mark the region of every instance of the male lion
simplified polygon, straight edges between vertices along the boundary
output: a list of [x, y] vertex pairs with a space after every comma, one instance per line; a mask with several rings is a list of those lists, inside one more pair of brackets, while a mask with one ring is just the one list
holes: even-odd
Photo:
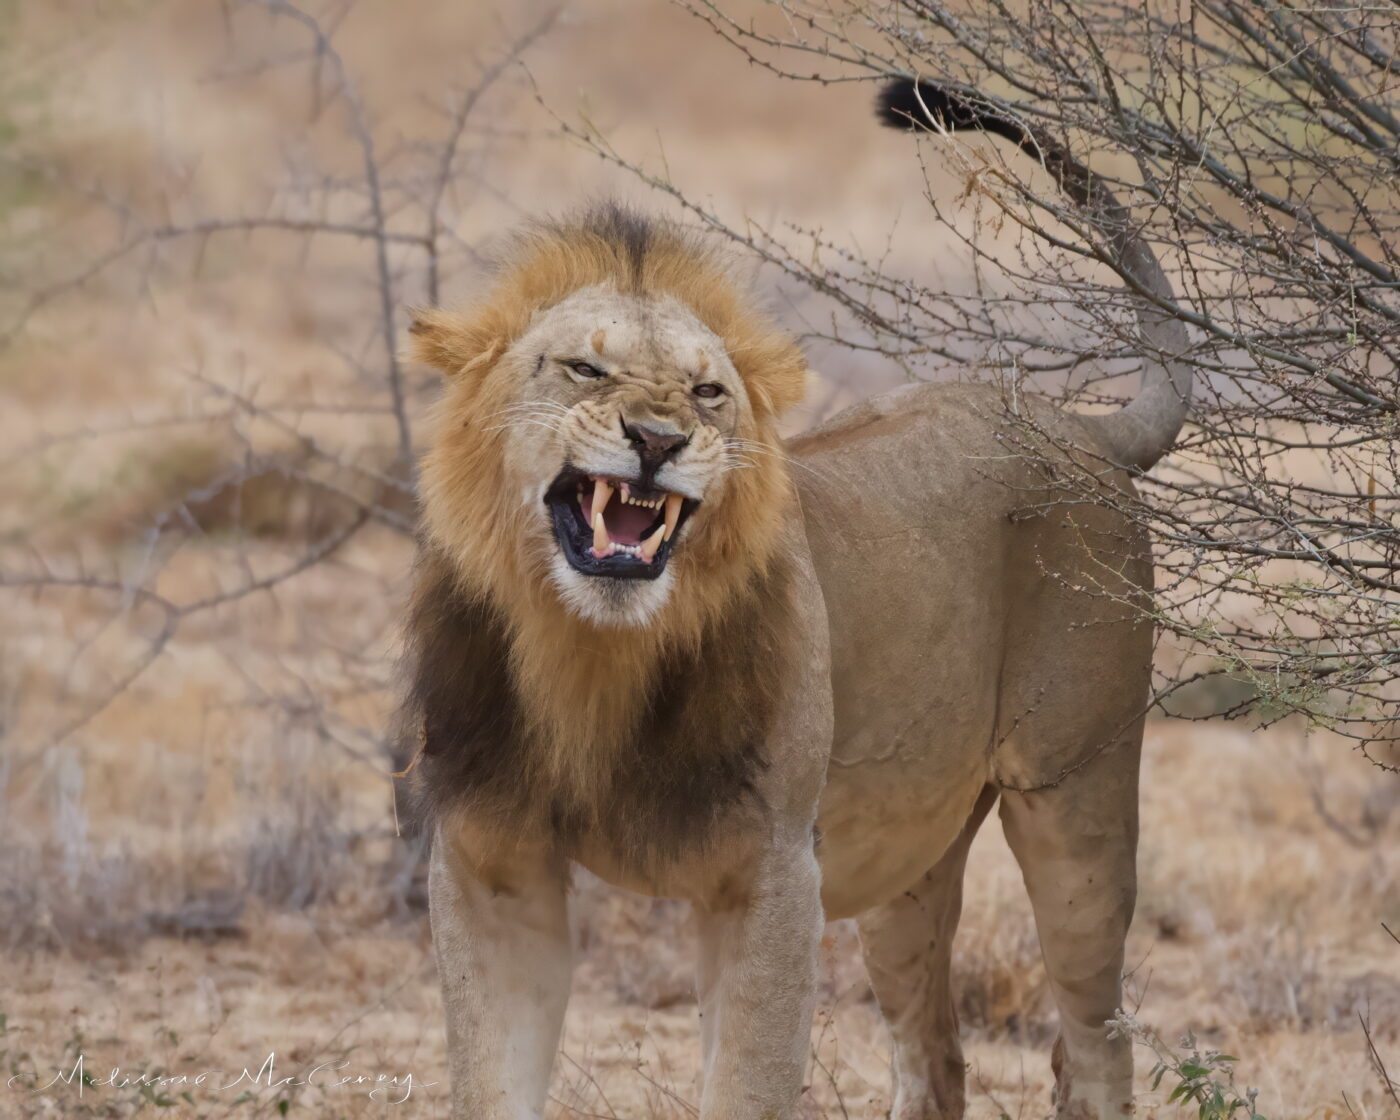
[[1036, 154], [1114, 246], [1143, 301], [1138, 321], [1150, 352], [1164, 356], [1133, 403], [1113, 416], [1078, 416], [1029, 400], [1014, 419], [993, 388], [921, 383], [866, 402], [784, 446], [775, 421], [802, 396], [807, 367], [795, 343], [756, 312], [717, 251], [676, 228], [612, 206], [521, 234], [486, 300], [466, 315], [427, 310], [412, 327], [417, 356], [448, 374], [421, 474], [424, 529], [411, 622], [405, 725], [420, 744], [419, 789], [432, 836], [431, 918], [446, 1009], [453, 1115], [467, 1120], [520, 1120], [541, 1115], [571, 979], [567, 889], [572, 862], [634, 891], [691, 900], [699, 924], [704, 1120], [773, 1120], [794, 1114], [808, 1052], [816, 948], [823, 919], [856, 915], [870, 977], [893, 1036], [895, 1118], [961, 1117], [964, 1070], [948, 973], [967, 847], [994, 801], [1024, 874], [1062, 1027], [1053, 1054], [1058, 1117], [1116, 1118], [1131, 1110], [1131, 1046], [1105, 1029], [1119, 1004], [1124, 941], [1134, 903], [1138, 757], [1148, 685], [1151, 631], [1140, 609], [1152, 579], [1143, 532], [1111, 504], [1068, 500], [1049, 478], [1070, 460], [1122, 491], [1170, 446], [1188, 407], [1184, 330], [1153, 307], [1171, 293], [1158, 264], [1098, 181], [1062, 151], [971, 100], [931, 85], [886, 88], [880, 110], [888, 123], [985, 128]]

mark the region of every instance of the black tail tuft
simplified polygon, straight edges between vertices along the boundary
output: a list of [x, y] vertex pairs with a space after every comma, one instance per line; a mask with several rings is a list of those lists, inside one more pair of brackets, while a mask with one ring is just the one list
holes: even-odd
[[948, 130], [974, 129], [1001, 136], [1028, 150], [1034, 150], [1033, 140], [1020, 125], [997, 112], [991, 106], [963, 96], [931, 82], [906, 79], [893, 79], [883, 86], [877, 96], [876, 114], [881, 123], [889, 127], [907, 130], [930, 125], [930, 115]]

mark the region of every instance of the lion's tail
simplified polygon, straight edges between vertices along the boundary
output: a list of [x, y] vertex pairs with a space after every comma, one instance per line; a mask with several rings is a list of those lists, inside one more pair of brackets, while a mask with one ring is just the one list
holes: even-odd
[[1137, 318], [1146, 351], [1142, 388], [1134, 400], [1115, 413], [1093, 418], [1119, 465], [1145, 471], [1169, 451], [1188, 413], [1192, 390], [1192, 368], [1185, 358], [1189, 341], [1183, 322], [1161, 309], [1174, 301], [1173, 291], [1151, 247], [1137, 236], [1129, 211], [1117, 201], [1101, 179], [1063, 149], [985, 101], [930, 82], [898, 78], [882, 87], [876, 110], [882, 123], [896, 128], [937, 127], [946, 130], [973, 128], [1010, 139], [1050, 171], [1066, 195], [1085, 211], [1085, 217], [1108, 241], [1111, 257], [1138, 295]]

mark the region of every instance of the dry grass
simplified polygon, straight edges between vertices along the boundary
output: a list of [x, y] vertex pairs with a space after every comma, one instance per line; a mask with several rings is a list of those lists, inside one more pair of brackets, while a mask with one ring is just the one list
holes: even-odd
[[[145, 671], [96, 712], [160, 632], [160, 609], [119, 592], [138, 573], [175, 601], [210, 595], [290, 563], [351, 518], [358, 503], [390, 493], [395, 434], [374, 347], [368, 246], [258, 234], [169, 247], [157, 261], [129, 261], [38, 309], [0, 352], [0, 382], [13, 406], [0, 411], [0, 570], [113, 575], [117, 588], [6, 592], [0, 648], [0, 945], [7, 982], [0, 991], [0, 1062], [9, 1073], [69, 1069], [82, 1051], [89, 1070], [238, 1071], [276, 1052], [278, 1077], [338, 1058], [355, 1074], [411, 1073], [420, 1085], [397, 1107], [357, 1086], [117, 1087], [0, 1088], [0, 1116], [278, 1116], [445, 1116], [440, 1010], [411, 850], [395, 838], [383, 730], [410, 540], [393, 519], [367, 525], [328, 560], [273, 588], [189, 617]], [[1270, 1118], [1392, 1116], [1356, 1019], [1366, 1015], [1381, 1050], [1400, 1066], [1400, 950], [1379, 925], [1400, 929], [1400, 789], [1343, 747], [1284, 726], [1260, 735], [1220, 724], [1154, 724], [1146, 752], [1141, 901], [1129, 948], [1136, 1013], [1170, 1040], [1186, 1030], [1237, 1055]], [[24, 310], [28, 290], [70, 274], [118, 232], [110, 200], [161, 220], [259, 211], [287, 167], [352, 168], [342, 120], [308, 114], [304, 70], [233, 77], [283, 44], [265, 25], [239, 18], [230, 38], [221, 4], [98, 6], [75, 1], [0, 12], [27, 50], [0, 88], [0, 121], [22, 167], [0, 182], [0, 332]], [[849, 243], [881, 245], [898, 208], [916, 213], [923, 179], [869, 123], [863, 94], [770, 83], [668, 6], [585, 0], [528, 57], [546, 99], [566, 111], [581, 103], [623, 150], [665, 160], [675, 177], [737, 212], [839, 227]], [[622, 894], [582, 875], [576, 889], [580, 965], [554, 1092], [557, 1116], [693, 1117], [698, 1056], [685, 908]], [[1043, 1115], [1053, 1017], [1020, 876], [993, 823], [974, 846], [956, 964], [974, 1117]], [[411, 150], [442, 125], [442, 92], [462, 86], [469, 43], [487, 50], [527, 24], [526, 14], [444, 3], [417, 5], [414, 20], [388, 19], [373, 4], [352, 8], [337, 34], [387, 150]], [[585, 156], [542, 135], [547, 123], [517, 82], [503, 84], [474, 138], [474, 167], [450, 207], [460, 288], [474, 248], [505, 222], [603, 190], [636, 193]], [[849, 922], [828, 930], [807, 1115], [870, 1120], [884, 1115], [888, 1052]], [[845, 358], [817, 406], [889, 385], [896, 372]], [[889, 263], [916, 272], [940, 248], [935, 233], [904, 227]], [[394, 260], [400, 300], [422, 299], [422, 273], [408, 254]], [[782, 315], [799, 328], [815, 305], [780, 286]], [[410, 370], [406, 387], [414, 417], [431, 394], [432, 379]], [[165, 551], [153, 526], [186, 525], [181, 547]], [[1142, 1116], [1174, 1116], [1160, 1093], [1143, 1097]], [[230, 390], [275, 410], [256, 415], [231, 403]]]
[[[440, 1017], [425, 920], [418, 914], [393, 916], [391, 863], [346, 834], [343, 808], [310, 800], [274, 802], [221, 848], [157, 867], [78, 856], [75, 879], [67, 879], [62, 848], [32, 854], [6, 884], [7, 923], [21, 929], [28, 908], [53, 915], [48, 941], [8, 952], [17, 980], [7, 994], [9, 1060], [51, 1072], [84, 1051], [92, 1068], [155, 1066], [188, 1073], [258, 1064], [273, 1050], [285, 1075], [342, 1054], [355, 1072], [410, 1072], [422, 1083], [443, 1077]], [[1241, 1079], [1261, 1089], [1260, 1110], [1272, 1118], [1348, 1116], [1386, 1117], [1386, 1098], [1368, 1060], [1356, 1015], [1366, 1016], [1383, 1054], [1400, 1052], [1400, 966], [1379, 921], [1395, 922], [1400, 868], [1393, 829], [1364, 849], [1347, 842], [1314, 813], [1303, 748], [1290, 733], [1243, 734], [1165, 724], [1148, 731], [1142, 902], [1129, 944], [1135, 1013], [1170, 1041], [1190, 1030], [1206, 1044], [1241, 1056]], [[684, 1116], [697, 1097], [698, 1038], [684, 907], [620, 893], [582, 875], [575, 888], [579, 968], [556, 1085], [557, 1115]], [[1054, 1027], [1018, 872], [993, 822], [975, 844], [955, 965], [969, 1062], [970, 1116], [1040, 1115], [1049, 1099], [1048, 1043]], [[875, 1119], [886, 1106], [887, 1047], [848, 923], [838, 923], [824, 940], [821, 1005], [815, 1027], [810, 1115]], [[1330, 812], [1345, 821], [1362, 817], [1375, 779], [1359, 759], [1332, 758]], [[75, 900], [91, 889], [107, 914], [139, 913], [139, 899], [179, 900], [184, 916], [163, 927], [152, 912], [86, 935]], [[289, 1095], [294, 1116], [378, 1115], [360, 1092], [312, 1086]], [[273, 1115], [279, 1095], [267, 1088], [235, 1108], [236, 1091], [197, 1094], [190, 1115]], [[222, 882], [243, 907], [210, 924], [190, 891], [161, 895], [179, 881], [194, 884], [208, 859], [206, 883]], [[37, 1097], [10, 1097], [22, 1115], [85, 1115], [62, 1084]], [[92, 1116], [136, 1114], [137, 1093], [89, 1089]], [[440, 1085], [417, 1088], [407, 1115], [444, 1116]], [[1173, 773], [1211, 773], [1208, 813]], [[1143, 1093], [1141, 1116], [1174, 1116], [1158, 1094]], [[22, 874], [31, 893], [20, 903], [12, 890]], [[147, 773], [148, 789], [176, 796]]]

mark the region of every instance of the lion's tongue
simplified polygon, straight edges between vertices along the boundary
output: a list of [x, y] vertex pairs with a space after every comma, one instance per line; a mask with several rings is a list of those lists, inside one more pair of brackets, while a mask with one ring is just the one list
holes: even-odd
[[604, 513], [606, 529], [611, 540], [619, 544], [632, 545], [639, 545], [645, 532], [657, 518], [657, 511], [637, 506], [624, 505], [618, 502], [610, 502]]
[[605, 518], [610, 536], [620, 543], [631, 545], [640, 544], [645, 533], [658, 518], [658, 510], [625, 505], [606, 511]]

